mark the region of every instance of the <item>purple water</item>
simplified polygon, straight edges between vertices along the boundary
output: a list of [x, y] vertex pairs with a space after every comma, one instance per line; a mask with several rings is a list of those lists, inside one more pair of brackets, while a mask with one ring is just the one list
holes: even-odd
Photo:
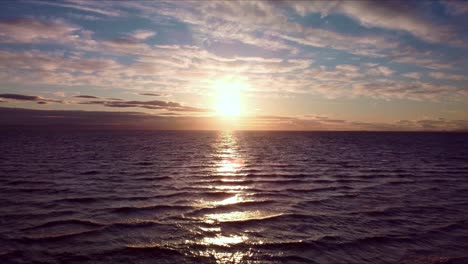
[[0, 263], [467, 263], [468, 249], [468, 133], [380, 133], [358, 132], [60, 132], [17, 131], [0, 133]]

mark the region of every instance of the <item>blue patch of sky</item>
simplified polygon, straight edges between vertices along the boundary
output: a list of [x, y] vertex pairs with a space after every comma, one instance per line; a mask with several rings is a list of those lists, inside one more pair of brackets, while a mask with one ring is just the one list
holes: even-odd
[[94, 37], [97, 39], [114, 39], [123, 38], [127, 37], [127, 34], [132, 32], [136, 30], [153, 30], [153, 26], [150, 20], [142, 18], [133, 17], [130, 19], [121, 19], [99, 20], [94, 21], [88, 20], [81, 20], [80, 23], [81, 26], [86, 29], [95, 32]]
[[400, 37], [400, 41], [404, 44], [408, 45], [422, 52], [429, 51], [431, 52], [431, 56], [438, 57], [448, 60], [450, 60], [458, 58], [463, 49], [459, 47], [454, 46], [444, 42], [428, 42], [420, 39], [410, 34], [405, 34]]
[[146, 20], [151, 23], [151, 26], [146, 28], [154, 31], [158, 34], [149, 40], [149, 43], [155, 45], [194, 45], [195, 41], [193, 37], [193, 32], [187, 24], [183, 23], [173, 20], [169, 23], [163, 25], [151, 22], [152, 21]]
[[386, 60], [382, 58], [377, 58], [365, 56], [356, 55], [345, 51], [338, 50], [331, 48], [314, 47], [308, 46], [304, 46], [301, 53], [307, 53], [311, 54], [311, 58], [315, 61], [315, 65], [322, 66], [329, 68], [333, 68], [337, 65], [342, 64], [349, 64], [359, 66], [360, 64], [369, 63], [385, 64]]
[[364, 27], [355, 20], [344, 15], [338, 14], [330, 14], [323, 16], [319, 13], [313, 13], [307, 15], [303, 17], [297, 14], [290, 17], [292, 21], [297, 23], [306, 27], [317, 28], [352, 36], [361, 36], [371, 34], [385, 33], [385, 30], [377, 28], [368, 27]]
[[207, 40], [202, 45], [206, 50], [216, 55], [229, 58], [238, 57], [251, 57], [274, 58], [283, 58], [288, 55], [288, 51], [284, 50], [276, 50], [268, 49], [247, 44], [237, 41], [228, 41], [230, 42], [223, 41], [211, 40]]
[[4, 50], [19, 52], [23, 52], [36, 50], [38, 51], [47, 52], [66, 51], [71, 49], [59, 44], [49, 43], [36, 43], [32, 44], [24, 43], [1, 43], [0, 46], [1, 49]]
[[[2, 7], [0, 10], [0, 18], [5, 19], [9, 19], [21, 17], [40, 16], [44, 16], [55, 17], [59, 14], [56, 10], [44, 8], [40, 6], [19, 1], [4, 1], [1, 3]], [[63, 12], [63, 7], [62, 10]]]
[[426, 5], [424, 5], [425, 9], [426, 7], [428, 12], [424, 12], [427, 14], [431, 14], [431, 18], [436, 22], [446, 22], [447, 19], [451, 19], [452, 17], [446, 5], [445, 5], [440, 1], [428, 1], [426, 2], [422, 2]]
[[[119, 63], [125, 65], [129, 65], [135, 62], [135, 57], [130, 55], [126, 55], [118, 54], [119, 55], [112, 54], [108, 54], [100, 52], [94, 51], [86, 51], [80, 56], [81, 58], [90, 59], [101, 58], [114, 60]], [[76, 50], [72, 50], [65, 54], [65, 56], [70, 56], [75, 54], [72, 53]], [[79, 49], [78, 52], [80, 52]]]

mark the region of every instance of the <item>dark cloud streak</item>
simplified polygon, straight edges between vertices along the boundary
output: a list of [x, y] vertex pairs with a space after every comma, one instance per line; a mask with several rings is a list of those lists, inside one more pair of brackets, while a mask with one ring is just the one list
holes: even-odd
[[36, 102], [39, 104], [46, 104], [47, 102], [62, 103], [64, 103], [62, 101], [58, 100], [47, 99], [39, 96], [35, 96], [18, 94], [0, 94], [0, 98], [7, 99], [7, 100], [26, 101]]
[[200, 108], [188, 106], [185, 106], [179, 103], [175, 102], [169, 102], [157, 100], [147, 101], [124, 101], [126, 100], [118, 101], [109, 101], [102, 100], [98, 101], [90, 101], [80, 102], [77, 104], [100, 105], [108, 107], [121, 108], [128, 108], [133, 107], [154, 110], [167, 110], [171, 111], [192, 112], [208, 112], [211, 110], [204, 108]]
[[99, 97], [88, 95], [77, 95], [79, 96], [75, 96], [73, 97], [79, 98], [94, 99], [99, 99]]
[[[179, 112], [207, 112], [211, 111], [211, 109], [194, 107], [190, 106], [186, 106], [176, 102], [156, 100], [146, 101], [136, 101], [134, 100], [128, 101], [116, 98], [111, 98], [107, 100], [84, 101], [74, 102], [70, 101], [66, 104], [94, 105], [101, 105], [106, 107], [121, 108], [140, 108], [152, 110], [165, 110]], [[45, 104], [49, 102], [57, 103], [61, 104], [65, 102], [61, 101], [48, 99], [37, 96], [24, 95], [18, 94], [0, 94], [0, 98], [12, 100], [37, 102], [40, 104]], [[73, 97], [88, 99], [99, 99], [99, 97], [88, 95], [79, 95]]]
[[17, 94], [0, 94], [0, 98], [7, 99], [17, 100], [22, 101], [33, 101], [44, 100], [44, 98], [37, 96], [33, 96]]
[[153, 96], [158, 97], [164, 96], [163, 94], [155, 93], [139, 93], [139, 95], [149, 96]]

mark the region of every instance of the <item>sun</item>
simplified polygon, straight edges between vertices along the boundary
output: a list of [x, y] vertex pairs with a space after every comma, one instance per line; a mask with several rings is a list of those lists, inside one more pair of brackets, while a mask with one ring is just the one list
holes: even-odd
[[215, 104], [217, 114], [223, 116], [232, 117], [239, 116], [241, 113], [241, 105], [240, 92], [238, 91], [225, 90], [218, 92], [218, 94], [216, 100], [216, 106]]
[[215, 82], [216, 97], [215, 102], [215, 108], [218, 115], [225, 117], [236, 117], [242, 115], [242, 98], [241, 94], [244, 89], [244, 85], [238, 82], [230, 82], [226, 80], [222, 80]]

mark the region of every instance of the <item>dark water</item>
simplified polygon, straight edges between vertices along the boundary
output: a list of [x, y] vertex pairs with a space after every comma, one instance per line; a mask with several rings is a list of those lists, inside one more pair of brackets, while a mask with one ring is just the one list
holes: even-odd
[[2, 132], [0, 139], [0, 263], [467, 263], [468, 249], [468, 133], [344, 133], [216, 132], [86, 132], [80, 133]]

